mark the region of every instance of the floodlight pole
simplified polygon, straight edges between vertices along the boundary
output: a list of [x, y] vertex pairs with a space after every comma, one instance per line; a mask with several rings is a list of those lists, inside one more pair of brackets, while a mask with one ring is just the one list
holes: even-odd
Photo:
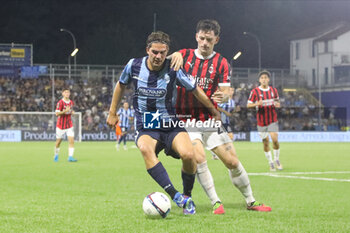
[[[74, 60], [74, 76], [76, 73], [76, 52], [75, 51], [77, 50], [76, 44], [76, 40], [74, 34], [70, 31], [64, 28], [61, 28], [60, 30], [61, 32], [65, 32], [69, 33], [73, 40], [73, 51], [69, 56], [73, 56], [72, 55], [73, 53], [74, 51], [75, 52], [74, 55], [73, 54]], [[69, 57], [68, 62], [70, 67], [70, 57]]]
[[252, 37], [257, 41], [258, 47], [258, 68], [260, 73], [261, 70], [261, 43], [258, 37], [258, 36], [255, 35], [255, 34], [248, 32], [243, 32], [243, 35], [248, 35]]

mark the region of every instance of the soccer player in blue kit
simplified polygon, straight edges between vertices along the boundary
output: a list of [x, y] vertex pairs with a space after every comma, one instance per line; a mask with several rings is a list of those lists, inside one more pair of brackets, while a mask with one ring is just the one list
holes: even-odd
[[[165, 59], [169, 50], [170, 40], [169, 36], [162, 31], [153, 32], [148, 36], [146, 50], [148, 56], [131, 59], [124, 69], [116, 86], [114, 91], [107, 121], [108, 126], [114, 127], [119, 120], [116, 111], [124, 92], [126, 86], [132, 83], [134, 86], [133, 105], [135, 112], [137, 130], [135, 142], [143, 157], [147, 171], [151, 176], [170, 196], [177, 205], [182, 208], [185, 215], [194, 214], [196, 210], [192, 198], [184, 195], [177, 191], [170, 180], [167, 172], [158, 158], [158, 154], [163, 148], [166, 154], [182, 160], [182, 175], [183, 185], [185, 190], [192, 190], [195, 179], [196, 167], [196, 163], [192, 146], [191, 141], [186, 130], [178, 125], [168, 124], [170, 122], [177, 122], [176, 111], [174, 106], [176, 101], [177, 93], [176, 85], [180, 85], [188, 90], [208, 109], [215, 119], [220, 120], [220, 114], [206, 95], [203, 90], [195, 85], [195, 80], [181, 69], [177, 72], [170, 68], [170, 61]], [[165, 127], [165, 125], [173, 125], [170, 127]], [[149, 114], [152, 118], [146, 118]]]

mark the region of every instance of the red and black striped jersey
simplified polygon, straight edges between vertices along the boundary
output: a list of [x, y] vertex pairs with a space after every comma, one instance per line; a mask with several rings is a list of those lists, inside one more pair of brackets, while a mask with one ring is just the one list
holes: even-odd
[[263, 87], [257, 87], [252, 90], [248, 99], [248, 103], [254, 103], [262, 99], [263, 103], [263, 105], [258, 107], [257, 105], [256, 109], [257, 107], [257, 125], [260, 126], [267, 126], [272, 123], [277, 122], [277, 115], [275, 105], [275, 101], [280, 99], [279, 98], [279, 97], [277, 89], [270, 86], [266, 89], [261, 88]]
[[67, 106], [70, 106], [70, 111], [64, 114], [58, 116], [56, 127], [60, 128], [61, 129], [67, 129], [73, 127], [72, 118], [71, 120], [71, 115], [74, 104], [74, 103], [72, 100], [66, 101], [62, 99], [60, 100], [59, 100], [56, 106], [56, 112], [60, 112], [67, 108]]
[[[209, 99], [218, 88], [219, 84], [225, 86], [230, 86], [230, 66], [227, 60], [220, 54], [215, 52], [205, 59], [194, 49], [183, 49], [179, 51], [182, 55], [184, 60], [184, 70], [195, 79], [196, 85], [200, 87], [205, 92]], [[194, 97], [192, 93], [185, 90], [186, 89], [178, 85], [177, 91], [176, 111], [180, 119], [184, 119], [189, 118], [204, 121], [211, 118], [210, 112]], [[213, 102], [214, 106], [216, 107], [218, 103]], [[185, 115], [187, 117], [180, 117]]]

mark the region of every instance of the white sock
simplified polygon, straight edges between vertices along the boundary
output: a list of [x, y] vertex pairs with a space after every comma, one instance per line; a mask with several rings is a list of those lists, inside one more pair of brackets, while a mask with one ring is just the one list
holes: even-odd
[[273, 161], [271, 151], [267, 151], [269, 152], [264, 152], [267, 159], [269, 163], [273, 163]]
[[279, 160], [280, 149], [274, 149], [274, 160]]
[[55, 146], [55, 152], [54, 150], [56, 156], [57, 154], [58, 156], [60, 149], [61, 148], [56, 148]]
[[213, 178], [211, 174], [209, 169], [208, 168], [206, 160], [205, 162], [201, 163], [202, 164], [197, 164], [197, 174], [196, 172], [197, 179], [201, 185], [204, 190], [211, 201], [212, 206], [213, 205], [220, 200], [217, 195], [214, 184]]
[[69, 148], [68, 150], [69, 154], [68, 152], [69, 157], [72, 157], [74, 153], [74, 148]]
[[251, 204], [250, 203], [255, 201], [250, 184], [249, 178], [246, 171], [245, 170], [241, 163], [239, 161], [239, 164], [237, 168], [233, 169], [228, 169], [230, 178], [235, 187], [239, 189], [240, 193], [241, 192], [245, 199], [247, 204]]

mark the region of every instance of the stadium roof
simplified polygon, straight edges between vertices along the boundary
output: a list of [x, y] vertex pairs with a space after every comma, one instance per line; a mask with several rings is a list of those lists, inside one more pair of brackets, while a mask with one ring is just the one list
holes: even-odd
[[314, 42], [319, 41], [326, 41], [336, 39], [341, 35], [345, 33], [350, 31], [350, 25], [344, 25], [340, 27], [320, 37], [315, 40], [314, 41]]
[[350, 24], [347, 22], [340, 21], [342, 22], [335, 22], [319, 25], [313, 27], [299, 32], [295, 34], [290, 37], [290, 40], [294, 40], [310, 38], [318, 38], [315, 40], [319, 41], [323, 41], [326, 40], [335, 39], [340, 35], [344, 34], [345, 32], [350, 31]]

